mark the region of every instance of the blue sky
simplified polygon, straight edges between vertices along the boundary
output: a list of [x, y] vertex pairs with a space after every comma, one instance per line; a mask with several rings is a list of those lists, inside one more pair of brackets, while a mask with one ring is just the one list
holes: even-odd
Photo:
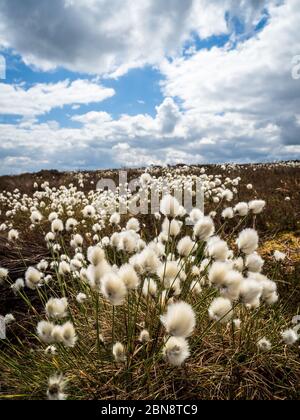
[[51, 168], [65, 170], [158, 164], [223, 162], [228, 161], [244, 162], [299, 158], [300, 117], [299, 113], [300, 83], [291, 76], [291, 61], [300, 51], [300, 39], [295, 30], [300, 13], [300, 5], [296, 0], [278, 1], [273, 0], [233, 1], [187, 0], [184, 4], [178, 0], [144, 0], [138, 8], [132, 0], [116, 0], [112, 3], [107, 0], [54, 0], [51, 4], [47, 1], [27, 0], [26, 5], [20, 0], [3, 0], [0, 6], [0, 52], [6, 62], [6, 80], [0, 80], [0, 173], [16, 173]]
[[[163, 99], [160, 87], [161, 76], [158, 70], [147, 65], [144, 69], [133, 69], [119, 79], [105, 79], [102, 84], [107, 87], [115, 89], [116, 95], [109, 99], [98, 104], [88, 105], [81, 105], [80, 112], [85, 113], [92, 111], [104, 111], [110, 113], [114, 118], [118, 118], [123, 114], [135, 115], [139, 113], [146, 113], [153, 116], [155, 115], [155, 107], [161, 103]], [[74, 81], [78, 79], [84, 79], [92, 81], [98, 76], [84, 73], [74, 72], [61, 68], [45, 72], [24, 63], [21, 56], [16, 54], [11, 50], [4, 50], [1, 54], [5, 57], [6, 65], [6, 79], [1, 83], [11, 84], [23, 84], [27, 89], [38, 83], [47, 84], [67, 80]], [[77, 124], [71, 121], [69, 116], [78, 114], [78, 109], [74, 110], [71, 106], [66, 106], [62, 108], [54, 108], [46, 115], [39, 118], [41, 122], [51, 119], [57, 120], [62, 126], [69, 127], [70, 125], [75, 127]], [[0, 115], [1, 121], [8, 121], [15, 120], [16, 116], [6, 115]]]

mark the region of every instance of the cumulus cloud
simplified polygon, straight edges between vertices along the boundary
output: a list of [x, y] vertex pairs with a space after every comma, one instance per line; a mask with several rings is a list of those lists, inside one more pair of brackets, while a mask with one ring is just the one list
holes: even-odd
[[165, 94], [179, 97], [183, 100], [185, 109], [195, 108], [202, 112], [241, 112], [262, 114], [271, 112], [267, 109], [272, 105], [272, 111], [282, 111], [282, 101], [286, 101], [290, 111], [296, 111], [299, 98], [299, 85], [291, 76], [291, 61], [300, 49], [300, 36], [296, 26], [300, 16], [300, 3], [296, 0], [289, 0], [287, 4], [271, 9], [271, 20], [269, 25], [261, 32], [254, 37], [238, 45], [237, 49], [232, 49], [230, 44], [222, 48], [214, 48], [210, 50], [200, 50], [191, 57], [178, 59], [171, 62], [165, 61], [161, 68], [163, 73], [166, 77]]
[[[201, 146], [201, 137], [211, 136], [217, 145], [214, 149], [215, 157], [221, 157], [222, 144], [232, 145], [224, 156], [236, 159], [243, 149], [243, 141], [249, 142], [253, 149], [249, 155], [251, 159], [271, 157], [275, 150], [280, 150], [281, 146], [299, 146], [300, 82], [292, 78], [292, 59], [300, 50], [300, 34], [297, 28], [300, 20], [300, 3], [296, 0], [289, 0], [284, 5], [270, 7], [269, 11], [270, 17], [269, 24], [257, 35], [239, 44], [234, 50], [230, 44], [222, 48], [215, 47], [209, 50], [201, 50], [189, 57], [182, 57], [172, 62], [165, 60], [160, 69], [166, 78], [163, 86], [165, 95], [180, 98], [186, 117], [190, 119], [189, 127], [190, 135], [198, 132]], [[290, 156], [293, 149], [289, 148]], [[235, 144], [231, 143], [236, 138]], [[284, 156], [285, 150], [281, 149]]]
[[105, 168], [125, 166], [141, 166], [151, 164], [203, 163], [212, 162], [264, 160], [268, 159], [291, 158], [296, 154], [300, 154], [300, 145], [288, 145], [283, 148], [280, 142], [280, 129], [276, 125], [257, 126], [255, 122], [234, 114], [216, 115], [205, 114], [199, 119], [197, 114], [189, 112], [180, 112], [180, 118], [171, 134], [163, 131], [163, 127], [159, 122], [159, 113], [154, 117], [142, 114], [134, 116], [124, 115], [115, 121], [109, 114], [101, 112], [92, 112], [82, 115], [74, 116], [73, 119], [82, 125], [77, 128], [62, 128], [56, 122], [39, 123], [33, 120], [17, 124], [0, 124], [1, 139], [0, 158], [2, 173], [22, 172], [24, 168], [32, 170], [47, 168], [81, 169], [86, 168], [95, 169], [101, 167]]
[[140, 1], [132, 0], [38, 0], [0, 0], [0, 44], [14, 48], [21, 55], [26, 63], [47, 70], [61, 66], [74, 71], [120, 76], [131, 68], [140, 67], [146, 64], [157, 65], [167, 55], [175, 55], [180, 52], [185, 41], [191, 39], [192, 34], [197, 34], [202, 38], [231, 31], [231, 17], [238, 16], [249, 29], [259, 18], [263, 11], [264, 6], [271, 2], [267, 0], [147, 0]]
[[167, 134], [173, 132], [176, 126], [180, 119], [180, 113], [179, 108], [172, 98], [166, 98], [160, 106], [156, 107], [157, 114], [157, 118], [158, 126], [161, 128], [162, 132]]
[[0, 83], [0, 114], [28, 116], [36, 116], [44, 114], [57, 107], [63, 107], [64, 105], [97, 103], [111, 97], [116, 93], [112, 88], [106, 88], [96, 83], [79, 79], [72, 82], [68, 80], [51, 84], [37, 84], [27, 89], [22, 85], [12, 85]]
[[[0, 161], [2, 174], [54, 167], [68, 169], [145, 165], [150, 164], [202, 163], [232, 161], [241, 162], [296, 158], [300, 156], [300, 82], [292, 78], [292, 58], [300, 53], [300, 35], [298, 28], [300, 17], [300, 4], [298, 0], [287, 0], [283, 5], [276, 1], [216, 0], [207, 1], [147, 0], [140, 2], [127, 0], [111, 2], [105, 0], [39, 1], [27, 0], [24, 12], [24, 2], [13, 0], [2, 0], [0, 7], [0, 14], [5, 17], [5, 42], [20, 52], [27, 62], [46, 68], [62, 65], [68, 68], [113, 76], [121, 75], [132, 67], [150, 64], [157, 66], [162, 76], [161, 86], [164, 98], [153, 117], [147, 114], [123, 115], [115, 119], [105, 111], [93, 111], [72, 116], [77, 128], [65, 128], [55, 121], [39, 122], [37, 117], [53, 108], [69, 104], [76, 110], [79, 104], [99, 102], [113, 95], [114, 91], [94, 82], [63, 82], [52, 85], [37, 85], [27, 89], [23, 86], [0, 85], [0, 112], [27, 117], [15, 124], [0, 124]], [[184, 41], [190, 38], [192, 30], [202, 37], [233, 31], [234, 17], [239, 17], [249, 35], [239, 39], [236, 33], [225, 46], [191, 51], [189, 55], [180, 54]], [[251, 33], [263, 14], [268, 14], [268, 24], [259, 33]], [[29, 23], [35, 5], [35, 26]], [[41, 25], [48, 12], [48, 25]], [[79, 89], [74, 88], [73, 83], [82, 84]], [[16, 29], [23, 15], [25, 21]]]

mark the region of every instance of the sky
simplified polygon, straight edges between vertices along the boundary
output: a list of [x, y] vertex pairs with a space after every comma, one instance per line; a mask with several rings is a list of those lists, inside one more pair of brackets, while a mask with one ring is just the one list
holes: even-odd
[[300, 0], [50, 0], [0, 0], [0, 174], [12, 174], [36, 171], [43, 169], [76, 170], [174, 164], [181, 163], [193, 164], [235, 162], [260, 162], [300, 158]]

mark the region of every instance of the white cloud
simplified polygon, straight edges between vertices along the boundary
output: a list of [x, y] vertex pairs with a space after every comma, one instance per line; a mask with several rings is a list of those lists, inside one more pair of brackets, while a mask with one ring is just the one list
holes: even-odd
[[97, 125], [102, 122], [108, 122], [113, 121], [111, 117], [108, 113], [104, 112], [100, 112], [92, 111], [91, 112], [84, 114], [80, 115], [76, 115], [71, 118], [74, 121], [79, 122], [83, 124], [89, 125]]
[[231, 49], [227, 46], [220, 48], [215, 47], [210, 50], [200, 50], [191, 57], [178, 59], [171, 62], [165, 60], [161, 67], [162, 72], [166, 78], [164, 85], [164, 91], [166, 95], [179, 97], [183, 101], [184, 109], [195, 109], [200, 112], [244, 112], [250, 114], [270, 114], [270, 109], [277, 112], [282, 111], [282, 101], [286, 101], [289, 111], [295, 112], [300, 99], [299, 94], [300, 85], [291, 77], [292, 65], [292, 60], [295, 54], [300, 51], [300, 34], [298, 30], [298, 24], [300, 17], [300, 4], [298, 0], [289, 0], [286, 4], [280, 7], [274, 7], [270, 10], [271, 16], [270, 24], [261, 32], [254, 37], [238, 45], [237, 49]]
[[[296, 158], [300, 156], [300, 82], [292, 78], [292, 57], [300, 53], [300, 33], [297, 28], [300, 18], [300, 0], [289, 0], [279, 7], [269, 5], [269, 23], [262, 31], [249, 39], [239, 42], [235, 49], [230, 45], [200, 51], [192, 50], [188, 56], [166, 59], [188, 35], [191, 26], [204, 36], [226, 30], [223, 11], [229, 8], [231, 15], [239, 14], [250, 32], [261, 15], [265, 2], [257, 0], [251, 2], [232, 0], [221, 2], [190, 1], [181, 19], [180, 2], [176, 2], [171, 16], [165, 2], [148, 0], [138, 4], [125, 0], [121, 3], [116, 1], [107, 15], [103, 13], [100, 30], [110, 35], [110, 42], [107, 52], [102, 44], [97, 56], [93, 45], [89, 51], [84, 47], [95, 28], [88, 24], [86, 37], [74, 45], [65, 44], [66, 54], [62, 59], [69, 68], [98, 69], [98, 73], [115, 71], [120, 75], [130, 67], [147, 63], [158, 63], [163, 77], [162, 89], [165, 99], [156, 109], [155, 117], [145, 114], [123, 115], [116, 119], [106, 112], [92, 112], [73, 116], [72, 120], [80, 124], [77, 128], [64, 128], [54, 121], [41, 124], [34, 117], [66, 104], [79, 105], [88, 102], [97, 102], [115, 94], [92, 81], [76, 90], [71, 84], [38, 85], [27, 90], [23, 87], [5, 87], [7, 103], [2, 99], [0, 86], [0, 105], [5, 113], [9, 109], [26, 117], [17, 124], [0, 124], [0, 160], [2, 173], [55, 167], [67, 169], [146, 165], [150, 163], [163, 164], [235, 161], [240, 162]], [[51, 45], [53, 54], [42, 54], [34, 44], [29, 46], [34, 62], [47, 58], [49, 66], [60, 63], [53, 45], [47, 37], [46, 50]], [[77, 1], [68, 3], [64, 12], [72, 15], [82, 7], [89, 8], [96, 19], [100, 2], [96, 0], [85, 2]], [[77, 16], [78, 31], [82, 33], [82, 19], [92, 19], [87, 10], [83, 17]], [[56, 33], [61, 26], [56, 12], [49, 19], [57, 16]], [[137, 20], [133, 30], [127, 25], [133, 19]], [[67, 34], [73, 25], [71, 21], [66, 23]], [[126, 21], [123, 9], [125, 2], [128, 7]], [[199, 3], [209, 6], [198, 10]], [[108, 3], [102, 0], [103, 12]], [[120, 13], [115, 12], [116, 3]]]
[[180, 112], [178, 107], [172, 98], [166, 98], [160, 106], [156, 107], [157, 115], [157, 120], [158, 124], [163, 134], [173, 133], [176, 126], [180, 119]]
[[62, 107], [65, 105], [73, 105], [97, 103], [111, 97], [116, 93], [113, 89], [107, 88], [93, 82], [78, 79], [72, 82], [66, 80], [61, 82], [50, 84], [37, 84], [27, 89], [22, 85], [12, 85], [0, 83], [0, 114], [28, 116], [36, 116], [44, 114], [57, 107]]
[[[224, 157], [236, 158], [243, 139], [247, 139], [253, 149], [245, 158], [260, 159], [270, 157], [277, 153], [277, 157], [289, 150], [285, 145], [296, 146], [300, 144], [300, 127], [299, 123], [300, 109], [300, 83], [292, 78], [292, 59], [300, 50], [300, 34], [298, 30], [298, 24], [300, 20], [300, 4], [298, 0], [288, 0], [285, 5], [269, 8], [270, 18], [269, 24], [260, 33], [233, 49], [228, 45], [223, 48], [214, 47], [210, 50], [201, 50], [190, 57], [183, 57], [171, 62], [165, 60], [161, 66], [161, 70], [166, 79], [163, 85], [164, 95], [180, 98], [188, 122], [186, 132], [188, 136], [199, 135], [199, 147], [202, 139], [212, 135], [215, 141], [214, 155], [222, 158], [220, 145], [227, 143], [231, 153], [225, 153]], [[238, 139], [231, 146], [231, 139]]]
[[[41, 124], [34, 120], [29, 120], [18, 125], [8, 124], [0, 125], [1, 146], [0, 151], [1, 173], [23, 172], [27, 158], [27, 170], [35, 170], [45, 168], [58, 168], [71, 169], [128, 166], [138, 166], [152, 164], [198, 163], [232, 161], [244, 161], [286, 158], [292, 158], [294, 154], [300, 154], [300, 145], [290, 145], [283, 147], [280, 140], [281, 130], [277, 125], [257, 126], [255, 120], [251, 121], [244, 115], [226, 113], [225, 115], [203, 114], [200, 119], [198, 113], [189, 112], [180, 112], [180, 117], [172, 133], [164, 132], [157, 113], [155, 118], [142, 114], [134, 116], [125, 115], [114, 121], [109, 114], [101, 112], [93, 112], [73, 117], [74, 120], [81, 123], [81, 128], [61, 128], [55, 121]], [[23, 157], [23, 165], [13, 164]]]
[[9, 46], [21, 54], [25, 62], [46, 70], [61, 66], [76, 71], [103, 74], [109, 73], [112, 77], [119, 77], [133, 67], [140, 67], [146, 64], [158, 65], [164, 57], [179, 54], [184, 43], [191, 38], [192, 33], [196, 33], [202, 38], [228, 32], [228, 28], [225, 13], [231, 16], [239, 16], [249, 28], [261, 14], [264, 5], [271, 1], [265, 0], [115, 0], [38, 0], [0, 0], [0, 41], [2, 45]]

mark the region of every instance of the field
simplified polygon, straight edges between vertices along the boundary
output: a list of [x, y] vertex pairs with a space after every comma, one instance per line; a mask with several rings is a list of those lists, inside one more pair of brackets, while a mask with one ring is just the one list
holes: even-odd
[[[126, 192], [126, 198], [117, 191], [96, 191], [99, 179], [112, 179], [118, 186], [118, 170], [62, 173], [55, 171], [0, 177], [0, 313], [3, 317], [2, 330], [6, 329], [6, 338], [0, 341], [0, 399], [177, 399], [300, 399], [300, 353], [300, 162], [283, 162], [271, 164], [184, 166], [126, 170], [128, 181], [138, 179], [138, 193]], [[188, 214], [172, 194], [182, 188], [195, 201], [194, 182], [201, 181], [204, 197], [204, 214], [198, 209]], [[141, 204], [143, 195], [153, 190], [160, 195], [157, 211], [134, 214], [133, 210]], [[125, 207], [128, 214], [119, 214], [119, 209]]]

